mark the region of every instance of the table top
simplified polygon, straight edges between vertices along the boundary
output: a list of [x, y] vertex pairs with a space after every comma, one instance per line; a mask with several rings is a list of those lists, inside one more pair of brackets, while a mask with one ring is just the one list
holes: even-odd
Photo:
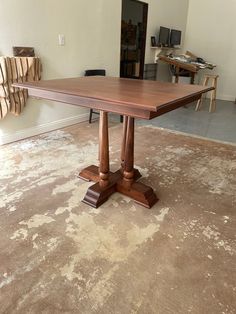
[[28, 89], [29, 95], [35, 97], [57, 101], [90, 108], [146, 119], [151, 119], [164, 113], [175, 109], [200, 98], [201, 94], [212, 89], [211, 87], [206, 87], [197, 85], [177, 84], [156, 81], [138, 80], [121, 78], [93, 76], [94, 77], [84, 77], [49, 80], [34, 82], [15, 83], [13, 86]]

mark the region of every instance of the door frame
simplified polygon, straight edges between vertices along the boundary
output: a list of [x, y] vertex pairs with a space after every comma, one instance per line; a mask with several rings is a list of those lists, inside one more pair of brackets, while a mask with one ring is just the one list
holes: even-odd
[[[140, 64], [139, 75], [138, 79], [143, 79], [144, 71], [145, 58], [146, 48], [147, 27], [148, 14], [148, 10], [149, 4], [146, 2], [141, 1], [137, 0], [130, 0], [130, 1], [142, 4], [143, 6], [143, 15], [142, 22], [144, 26], [144, 37], [142, 43], [140, 57]], [[121, 16], [120, 21], [122, 21], [122, 10], [123, 8], [122, 3], [123, 1], [121, 0]], [[120, 41], [120, 52], [121, 50], [121, 39]]]

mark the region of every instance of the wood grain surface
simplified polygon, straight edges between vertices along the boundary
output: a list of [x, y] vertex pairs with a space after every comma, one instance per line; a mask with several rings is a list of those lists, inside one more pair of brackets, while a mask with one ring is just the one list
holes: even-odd
[[183, 69], [187, 70], [191, 72], [196, 73], [199, 71], [199, 66], [189, 63], [179, 61], [166, 56], [161, 55], [160, 57], [159, 55], [159, 60], [160, 60], [167, 63]]
[[96, 109], [146, 119], [151, 119], [164, 113], [175, 109], [200, 98], [203, 93], [212, 89], [212, 87], [206, 87], [197, 85], [177, 84], [154, 81], [126, 79], [122, 78], [106, 77], [100, 77], [87, 77], [60, 79], [35, 82], [27, 82], [20, 84], [14, 84], [14, 86], [28, 89], [29, 95], [37, 97]]

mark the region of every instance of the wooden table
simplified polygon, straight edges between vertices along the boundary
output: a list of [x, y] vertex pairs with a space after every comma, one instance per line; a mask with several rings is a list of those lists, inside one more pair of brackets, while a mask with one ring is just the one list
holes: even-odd
[[[201, 94], [212, 89], [212, 88], [200, 86], [175, 84], [153, 81], [148, 81], [106, 77], [83, 77], [76, 78], [42, 81], [38, 82], [15, 84], [15, 87], [27, 88], [30, 96], [96, 109], [100, 111], [99, 138], [99, 167], [93, 165], [88, 167], [80, 172], [79, 176], [84, 179], [90, 181], [95, 181], [95, 184], [89, 187], [83, 201], [84, 202], [94, 207], [98, 207], [102, 204], [116, 191], [121, 193], [130, 197], [143, 206], [150, 208], [156, 203], [158, 199], [152, 188], [145, 185], [137, 181], [141, 176], [138, 170], [134, 169], [134, 118], [151, 119], [196, 100], [200, 98]], [[116, 113], [124, 116], [123, 131], [123, 137], [121, 149], [121, 167], [114, 173], [110, 172], [109, 165], [108, 115], [108, 112]]]
[[180, 69], [183, 69], [189, 72], [190, 74], [191, 80], [191, 84], [194, 84], [195, 76], [197, 72], [201, 69], [205, 69], [208, 68], [213, 69], [211, 68], [215, 66], [209, 67], [210, 66], [206, 63], [207, 64], [196, 64], [188, 62], [184, 62], [177, 60], [173, 58], [167, 57], [169, 56], [160, 55], [158, 58], [159, 60], [169, 64], [175, 66], [176, 70], [175, 77], [175, 83], [178, 83], [179, 79], [180, 71]]

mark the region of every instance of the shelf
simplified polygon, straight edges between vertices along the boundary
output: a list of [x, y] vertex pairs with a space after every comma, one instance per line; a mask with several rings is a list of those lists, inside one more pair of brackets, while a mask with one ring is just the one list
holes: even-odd
[[177, 50], [181, 48], [179, 47], [162, 47], [154, 46], [156, 47], [151, 46], [151, 49], [155, 49], [168, 50], [172, 49], [173, 50]]

